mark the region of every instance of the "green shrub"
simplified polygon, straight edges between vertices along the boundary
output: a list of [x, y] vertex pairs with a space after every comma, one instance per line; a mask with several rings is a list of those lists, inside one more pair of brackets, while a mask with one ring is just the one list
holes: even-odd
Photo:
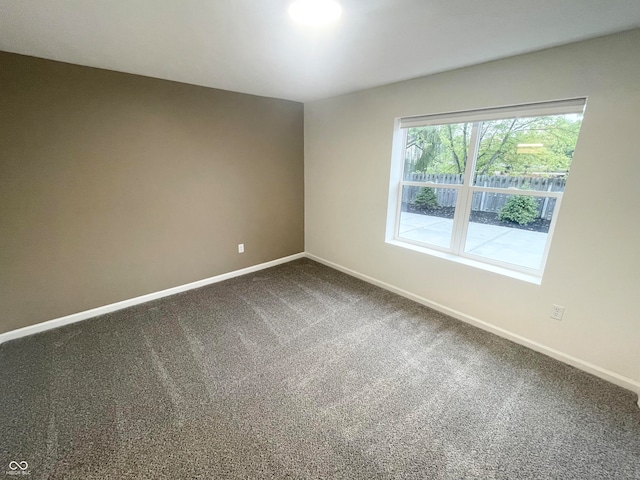
[[510, 197], [498, 214], [499, 219], [503, 221], [507, 221], [519, 223], [521, 225], [526, 225], [532, 222], [537, 218], [538, 204], [534, 197], [519, 195], [515, 195]]
[[420, 190], [413, 203], [416, 207], [425, 209], [438, 207], [439, 203], [434, 188], [422, 187]]

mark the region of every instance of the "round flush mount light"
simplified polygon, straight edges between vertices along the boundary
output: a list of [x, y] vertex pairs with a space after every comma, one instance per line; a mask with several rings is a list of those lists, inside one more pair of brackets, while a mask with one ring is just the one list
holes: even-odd
[[297, 0], [289, 5], [288, 13], [293, 20], [301, 24], [309, 26], [320, 26], [329, 24], [338, 20], [342, 13], [342, 9], [339, 3], [334, 0]]

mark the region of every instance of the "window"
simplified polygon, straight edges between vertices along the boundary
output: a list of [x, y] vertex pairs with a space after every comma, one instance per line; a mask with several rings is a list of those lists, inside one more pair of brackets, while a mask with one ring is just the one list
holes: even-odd
[[415, 117], [400, 118], [396, 123], [387, 240], [395, 244], [434, 254], [444, 253], [446, 258], [459, 259], [479, 266], [490, 265], [505, 270], [541, 277], [543, 272], [580, 128], [586, 99], [573, 100]]

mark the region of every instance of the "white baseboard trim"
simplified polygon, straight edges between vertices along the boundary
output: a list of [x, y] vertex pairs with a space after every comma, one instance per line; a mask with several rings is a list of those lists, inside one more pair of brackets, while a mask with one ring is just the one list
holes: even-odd
[[[32, 325], [0, 334], [0, 343], [52, 329], [151, 301], [258, 271], [305, 257], [397, 294], [450, 316], [485, 330], [541, 353], [634, 392], [640, 396], [640, 383], [611, 371], [559, 351], [509, 331], [445, 306], [351, 269], [312, 254], [303, 252], [197, 281], [144, 295]], [[640, 408], [640, 397], [637, 404]]]
[[0, 343], [41, 332], [109, 313], [129, 307], [201, 287], [258, 271], [305, 257], [305, 253], [299, 253], [260, 264], [241, 269], [182, 285], [121, 301], [107, 305], [61, 317], [0, 334]]
[[[358, 272], [307, 252], [305, 257], [392, 292], [460, 320], [490, 332], [541, 353], [603, 379], [640, 395], [640, 383], [618, 374], [534, 341], [466, 314], [419, 296], [407, 291]], [[640, 397], [637, 402], [640, 408]]]

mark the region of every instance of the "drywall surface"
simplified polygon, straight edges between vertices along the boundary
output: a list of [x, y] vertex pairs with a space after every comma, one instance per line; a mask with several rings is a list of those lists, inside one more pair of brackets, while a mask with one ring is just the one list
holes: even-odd
[[[637, 187], [640, 171], [637, 122], [640, 115], [640, 64], [636, 58], [640, 47], [640, 29], [628, 32], [305, 104], [305, 244], [307, 252], [536, 342], [640, 383], [640, 254], [639, 196]], [[537, 285], [385, 243], [393, 127], [397, 117], [571, 98], [587, 95], [588, 105], [542, 283]], [[548, 318], [552, 303], [567, 307], [563, 321]]]
[[[303, 104], [252, 96], [43, 60], [0, 52], [0, 333], [55, 318], [225, 273], [303, 251]], [[245, 254], [237, 254], [238, 243], [245, 243]]]

